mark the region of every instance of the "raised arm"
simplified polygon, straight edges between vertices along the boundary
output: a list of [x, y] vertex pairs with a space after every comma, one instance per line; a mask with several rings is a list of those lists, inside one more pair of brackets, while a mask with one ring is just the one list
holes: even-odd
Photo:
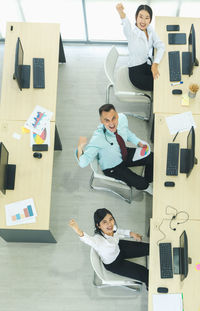
[[116, 8], [118, 12], [121, 19], [123, 19], [127, 16], [126, 15], [124, 12], [124, 8], [122, 4], [123, 3], [118, 3], [116, 6]]
[[84, 147], [87, 143], [87, 138], [85, 137], [80, 136], [78, 143], [78, 151], [77, 155], [78, 161], [80, 157], [83, 153], [83, 149]]
[[69, 226], [81, 237], [85, 236], [84, 235], [83, 231], [80, 229], [77, 223], [74, 219], [71, 219], [69, 223]]

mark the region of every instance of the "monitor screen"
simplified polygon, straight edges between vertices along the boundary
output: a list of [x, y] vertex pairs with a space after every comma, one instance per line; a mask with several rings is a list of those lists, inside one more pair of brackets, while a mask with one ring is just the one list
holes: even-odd
[[196, 57], [196, 44], [195, 31], [194, 26], [192, 23], [191, 27], [188, 40], [188, 49], [191, 55], [190, 62], [189, 76], [191, 76], [193, 73], [193, 68], [194, 66], [198, 66], [199, 65], [198, 61]]
[[182, 281], [187, 277], [188, 271], [188, 262], [189, 264], [188, 255], [188, 241], [187, 236], [185, 231], [184, 230], [180, 237], [180, 273], [181, 281]]
[[187, 141], [188, 157], [188, 166], [187, 177], [189, 176], [194, 166], [194, 165], [197, 161], [195, 157], [195, 134], [194, 127], [192, 126], [187, 137]]
[[0, 146], [0, 191], [4, 194], [6, 193], [7, 177], [7, 170], [8, 160], [9, 154], [3, 143], [1, 141]]
[[18, 37], [16, 45], [15, 56], [15, 65], [13, 78], [16, 79], [17, 82], [20, 89], [21, 91], [22, 89], [22, 72], [23, 60], [24, 54], [21, 42], [19, 37]]

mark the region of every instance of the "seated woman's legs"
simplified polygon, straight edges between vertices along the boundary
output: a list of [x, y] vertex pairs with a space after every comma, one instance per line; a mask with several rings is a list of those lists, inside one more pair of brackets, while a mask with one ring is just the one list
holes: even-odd
[[133, 85], [138, 88], [142, 90], [151, 91], [153, 90], [153, 76], [151, 72], [151, 66], [146, 63], [138, 66], [130, 67], [129, 68], [129, 78]]

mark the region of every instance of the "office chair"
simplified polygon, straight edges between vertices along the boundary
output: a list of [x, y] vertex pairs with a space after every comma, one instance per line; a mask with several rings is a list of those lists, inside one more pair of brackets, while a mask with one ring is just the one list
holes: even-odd
[[[101, 190], [111, 192], [118, 196], [130, 204], [132, 202], [133, 196], [133, 188], [128, 186], [125, 182], [116, 179], [111, 177], [106, 176], [102, 171], [99, 164], [98, 157], [97, 155], [92, 162], [90, 164], [92, 170], [92, 174], [90, 180], [90, 188], [96, 190]], [[144, 166], [139, 166], [135, 167], [129, 168], [139, 175], [142, 175], [144, 170]], [[96, 180], [98, 180], [100, 184], [101, 185], [95, 185]]]
[[152, 92], [148, 91], [141, 90], [135, 87], [131, 82], [129, 78], [128, 71], [128, 66], [123, 66], [117, 67], [116, 65], [118, 60], [120, 56], [128, 56], [119, 53], [114, 45], [113, 45], [108, 53], [104, 63], [104, 67], [105, 73], [109, 81], [106, 91], [106, 103], [109, 103], [110, 93], [110, 89], [113, 88], [115, 96], [122, 102], [129, 102], [133, 105], [134, 104], [147, 104], [149, 107], [149, 111], [147, 116], [143, 116], [130, 112], [124, 112], [125, 114], [130, 115], [142, 120], [149, 121], [151, 114], [152, 96]]
[[93, 284], [97, 287], [99, 288], [113, 286], [121, 286], [126, 287], [132, 290], [137, 292], [141, 291], [142, 286], [142, 282], [140, 281], [134, 280], [130, 278], [124, 277], [106, 270], [106, 269], [103, 264], [101, 259], [97, 253], [93, 248], [91, 248], [90, 255], [90, 259], [94, 272]]

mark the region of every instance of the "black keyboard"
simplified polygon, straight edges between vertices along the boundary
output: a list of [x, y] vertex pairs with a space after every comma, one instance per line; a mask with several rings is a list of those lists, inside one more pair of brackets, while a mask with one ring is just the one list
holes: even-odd
[[166, 171], [166, 175], [177, 176], [178, 174], [178, 169], [179, 151], [179, 144], [177, 143], [168, 143], [167, 158], [167, 164]]
[[178, 51], [171, 51], [169, 52], [168, 53], [169, 65], [170, 81], [181, 81], [181, 77], [180, 60], [180, 52]]
[[45, 82], [44, 65], [44, 58], [33, 58], [33, 87], [36, 88], [45, 88]]
[[173, 278], [172, 258], [172, 250], [171, 243], [159, 243], [160, 262], [160, 268], [161, 278]]

